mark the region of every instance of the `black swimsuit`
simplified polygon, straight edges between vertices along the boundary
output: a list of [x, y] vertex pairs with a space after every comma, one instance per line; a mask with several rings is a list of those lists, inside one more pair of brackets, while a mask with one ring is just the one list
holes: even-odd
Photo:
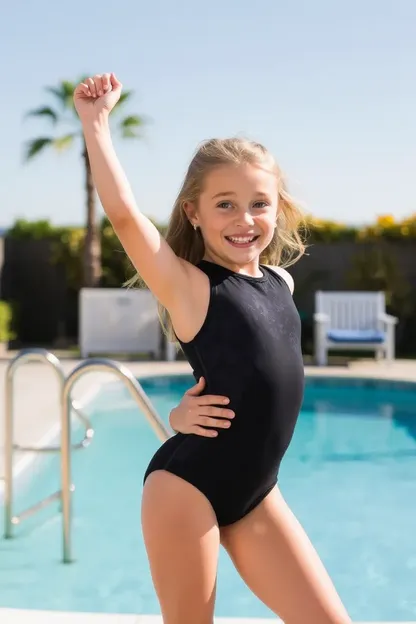
[[202, 261], [198, 266], [209, 278], [211, 287], [209, 308], [203, 326], [193, 340], [181, 345], [197, 380], [203, 375], [207, 383], [204, 393], [222, 395], [230, 398], [229, 408], [236, 412], [229, 429], [220, 429], [217, 437], [211, 438], [179, 433], [165, 442], [154, 455], [145, 474], [144, 480], [154, 470], [166, 470], [182, 478], [200, 490], [210, 502], [216, 514], [219, 526], [230, 524], [240, 519], [252, 510], [275, 486], [281, 460], [291, 440], [303, 398], [304, 374], [300, 340], [300, 320], [288, 286], [284, 279], [272, 269], [261, 265], [263, 276], [257, 278], [236, 273], [212, 262]]

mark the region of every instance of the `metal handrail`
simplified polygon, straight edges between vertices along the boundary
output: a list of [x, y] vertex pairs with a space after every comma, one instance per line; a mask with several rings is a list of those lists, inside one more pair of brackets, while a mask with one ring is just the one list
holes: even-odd
[[[21, 446], [13, 442], [14, 399], [13, 392], [13, 384], [15, 372], [22, 364], [30, 362], [43, 362], [51, 366], [57, 375], [62, 389], [65, 382], [65, 375], [60, 362], [56, 356], [44, 349], [35, 348], [22, 350], [12, 359], [7, 368], [6, 373], [5, 404], [5, 457], [4, 480], [5, 538], [12, 538], [12, 527], [18, 524], [22, 519], [36, 512], [61, 496], [61, 492], [57, 492], [48, 497], [24, 511], [18, 516], [13, 516], [13, 455], [15, 451], [43, 453], [57, 452], [61, 451], [61, 446], [47, 446], [42, 448], [31, 446]], [[81, 411], [79, 406], [76, 402], [72, 402], [70, 407], [85, 427], [84, 437], [81, 441], [73, 445], [72, 450], [85, 448], [89, 445], [94, 435], [94, 431], [88, 419]]]
[[105, 372], [112, 371], [126, 384], [133, 398], [144, 413], [149, 423], [161, 441], [167, 440], [171, 434], [158, 415], [140, 384], [133, 375], [126, 367], [119, 363], [108, 359], [92, 358], [80, 363], [70, 374], [65, 381], [62, 392], [61, 462], [61, 487], [63, 522], [63, 563], [71, 563], [71, 540], [72, 500], [71, 496], [73, 489], [71, 483], [71, 438], [70, 415], [71, 400], [70, 395], [75, 382], [86, 372]]

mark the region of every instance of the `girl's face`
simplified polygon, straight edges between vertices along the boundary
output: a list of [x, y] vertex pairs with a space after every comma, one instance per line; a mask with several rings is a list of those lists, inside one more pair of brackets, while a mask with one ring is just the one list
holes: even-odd
[[273, 237], [278, 211], [278, 182], [274, 172], [259, 166], [243, 164], [238, 166], [227, 165], [216, 168], [206, 176], [197, 209], [190, 206], [185, 208], [192, 223], [200, 227], [205, 246], [205, 259], [214, 261], [236, 271], [241, 270], [253, 275], [258, 275], [259, 256], [269, 244]]

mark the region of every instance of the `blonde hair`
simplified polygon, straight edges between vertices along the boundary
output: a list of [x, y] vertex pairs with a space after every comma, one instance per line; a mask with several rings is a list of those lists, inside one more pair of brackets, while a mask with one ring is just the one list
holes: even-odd
[[[173, 207], [165, 239], [176, 255], [195, 265], [202, 260], [205, 252], [204, 241], [199, 229], [194, 230], [183, 208], [185, 202], [197, 203], [206, 175], [216, 167], [233, 164], [238, 165], [245, 163], [256, 165], [269, 165], [276, 174], [278, 185], [279, 208], [276, 227], [271, 241], [260, 257], [260, 263], [267, 265], [287, 267], [296, 262], [305, 253], [305, 246], [301, 234], [301, 227], [305, 228], [305, 223], [301, 209], [288, 192], [282, 173], [272, 156], [263, 145], [242, 138], [232, 138], [228, 139], [211, 139], [202, 144], [196, 151], [187, 171], [182, 185]], [[176, 341], [169, 315], [165, 308], [159, 303], [159, 314], [162, 326], [171, 340]], [[141, 278], [137, 276], [127, 283], [131, 284]]]

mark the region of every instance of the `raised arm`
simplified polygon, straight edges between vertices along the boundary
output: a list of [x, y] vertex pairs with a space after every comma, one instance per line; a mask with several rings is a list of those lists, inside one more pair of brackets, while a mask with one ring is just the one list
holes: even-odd
[[169, 310], [174, 304], [175, 298], [183, 296], [190, 288], [189, 265], [175, 254], [149, 219], [140, 212], [136, 204], [131, 188], [113, 147], [109, 126], [109, 115], [120, 97], [122, 86], [113, 73], [95, 76], [78, 85], [74, 93], [74, 101], [76, 109], [81, 120], [94, 183], [104, 209], [122, 245], [138, 272], [159, 301]]

